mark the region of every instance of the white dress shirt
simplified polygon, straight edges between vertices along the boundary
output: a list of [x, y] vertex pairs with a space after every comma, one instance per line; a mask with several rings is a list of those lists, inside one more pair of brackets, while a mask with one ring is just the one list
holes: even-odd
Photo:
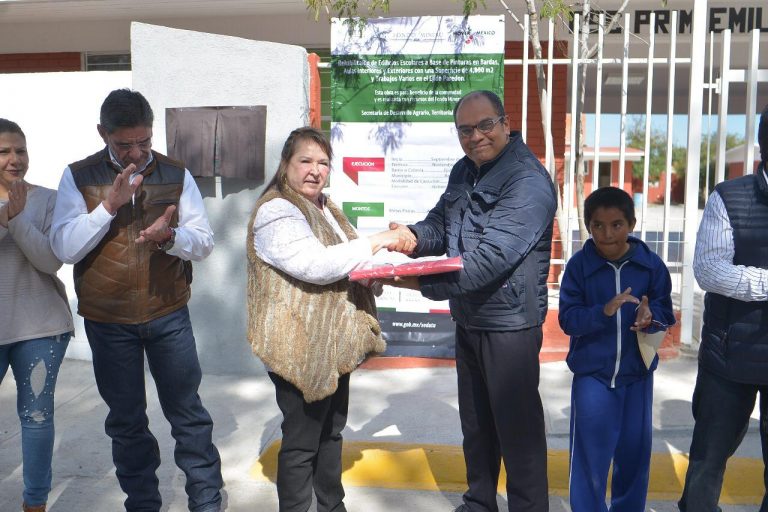
[[319, 285], [329, 284], [346, 277], [351, 270], [371, 259], [372, 253], [369, 238], [363, 237], [349, 241], [328, 208], [323, 208], [323, 215], [344, 242], [336, 245], [325, 246], [317, 239], [305, 217], [297, 207], [285, 199], [275, 198], [263, 204], [259, 209], [255, 218], [253, 228], [255, 252], [264, 262], [299, 280]]
[[[50, 238], [53, 251], [59, 259], [66, 263], [77, 263], [96, 247], [107, 232], [114, 216], [110, 214], [101, 203], [89, 213], [84, 198], [76, 186], [71, 170], [68, 166], [64, 171], [59, 185]], [[174, 245], [166, 253], [184, 260], [201, 261], [210, 254], [214, 246], [213, 233], [209, 223], [200, 192], [189, 171], [185, 170], [184, 184], [177, 209], [178, 223]], [[135, 173], [131, 177], [131, 182], [139, 174]]]
[[[768, 301], [768, 269], [753, 266], [735, 265], [733, 261], [735, 253], [733, 230], [724, 204], [718, 192], [714, 191], [707, 201], [697, 236], [693, 265], [694, 274], [700, 287], [706, 291], [743, 301]], [[763, 169], [759, 173], [768, 183], [768, 177]]]

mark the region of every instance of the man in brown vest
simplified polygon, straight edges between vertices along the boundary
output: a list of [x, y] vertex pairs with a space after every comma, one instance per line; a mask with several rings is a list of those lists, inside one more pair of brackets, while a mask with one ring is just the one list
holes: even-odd
[[67, 166], [61, 179], [51, 231], [51, 245], [60, 260], [73, 264], [79, 314], [83, 316], [99, 392], [110, 409], [104, 427], [111, 440], [117, 478], [126, 495], [126, 511], [157, 512], [162, 507], [156, 471], [160, 464], [158, 443], [148, 427], [144, 373], [144, 354], [156, 384], [162, 410], [172, 427], [177, 465], [186, 473], [190, 512], [216, 512], [220, 510], [222, 481], [219, 454], [212, 442], [212, 420], [198, 396], [201, 372], [187, 306], [192, 276], [191, 261], [203, 260], [213, 249], [213, 236], [198, 187], [184, 165], [151, 150], [153, 115], [149, 102], [139, 92], [123, 89], [112, 91], [102, 104], [98, 131], [107, 146], [93, 155]]

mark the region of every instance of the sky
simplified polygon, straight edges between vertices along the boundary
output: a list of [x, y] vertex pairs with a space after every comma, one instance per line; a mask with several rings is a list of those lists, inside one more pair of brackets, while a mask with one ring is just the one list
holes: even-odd
[[[619, 146], [620, 114], [601, 114], [601, 146]], [[688, 115], [673, 115], [673, 146], [687, 146], [687, 133]], [[744, 115], [727, 115], [727, 132], [743, 136], [746, 131], [746, 119]], [[586, 114], [586, 144], [591, 147], [594, 143], [595, 123], [595, 114]], [[667, 124], [667, 116], [663, 114], [651, 115], [652, 131], [658, 131], [666, 134]], [[713, 143], [716, 137], [717, 131], [718, 116], [712, 114], [711, 121], [711, 131], [713, 138]], [[706, 134], [708, 130], [708, 117], [705, 113], [702, 119], [702, 133]], [[644, 116], [628, 115], [628, 125], [632, 123], [633, 119], [640, 118], [644, 120]], [[757, 131], [759, 119], [755, 123], [754, 141], [757, 142]]]

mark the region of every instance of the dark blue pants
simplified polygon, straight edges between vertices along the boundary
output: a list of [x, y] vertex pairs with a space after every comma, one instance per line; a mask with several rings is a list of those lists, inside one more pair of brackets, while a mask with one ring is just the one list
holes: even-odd
[[343, 500], [345, 495], [341, 479], [342, 471], [342, 431], [346, 424], [348, 411], [350, 374], [345, 374], [338, 379], [338, 387], [333, 395], [308, 404], [299, 389], [275, 373], [268, 373], [275, 386], [277, 403], [284, 417], [281, 427], [283, 438], [278, 458], [277, 485], [280, 512], [306, 512], [311, 506], [313, 488], [317, 499], [317, 512], [346, 512]]
[[[678, 506], [682, 512], [712, 512], [719, 511], [718, 503], [722, 488], [724, 474], [728, 458], [734, 454], [747, 432], [750, 416], [754, 409], [757, 393], [760, 392], [760, 431], [764, 463], [766, 462], [768, 446], [768, 396], [768, 386], [741, 384], [722, 378], [699, 365], [697, 379], [693, 395], [692, 406], [695, 422], [684, 489]], [[765, 495], [759, 512], [768, 512], [768, 495]], [[768, 475], [764, 472], [764, 480], [768, 488]]]
[[613, 461], [613, 467], [610, 511], [615, 512], [644, 512], [649, 478], [652, 441], [653, 374], [649, 374], [646, 378], [622, 387], [611, 388], [593, 377], [575, 375], [572, 384], [571, 408], [570, 449], [571, 457], [569, 487], [572, 512], [607, 512], [606, 499], [606, 489], [609, 469]]
[[467, 470], [468, 489], [462, 499], [471, 512], [498, 512], [496, 496], [502, 458], [507, 474], [507, 499], [509, 512], [546, 512], [548, 507], [547, 454], [543, 408], [538, 389], [540, 369], [538, 357], [542, 341], [541, 327], [518, 331], [491, 332], [487, 331], [469, 331], [457, 326], [456, 335], [456, 364], [458, 380], [459, 411], [463, 435], [463, 447]]
[[112, 454], [120, 486], [127, 495], [124, 506], [128, 512], [156, 512], [160, 510], [161, 502], [156, 471], [160, 464], [158, 443], [148, 427], [144, 371], [144, 353], [155, 382], [161, 407], [171, 426], [171, 433], [176, 441], [174, 456], [177, 465], [185, 473], [189, 510], [197, 512], [219, 511], [222, 482], [219, 453], [212, 442], [212, 419], [202, 404], [198, 392], [202, 376], [187, 306], [144, 324], [122, 324], [102, 323], [85, 320], [85, 329], [93, 354], [94, 372], [99, 392], [109, 408], [105, 429], [112, 442]]

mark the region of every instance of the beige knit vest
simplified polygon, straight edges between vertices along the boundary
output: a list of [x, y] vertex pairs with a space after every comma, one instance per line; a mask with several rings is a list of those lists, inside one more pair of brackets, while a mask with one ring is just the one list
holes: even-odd
[[[326, 285], [315, 285], [294, 278], [262, 261], [255, 253], [253, 241], [253, 226], [258, 208], [271, 199], [282, 198], [292, 203], [303, 213], [316, 237], [327, 247], [343, 242], [316, 206], [287, 186], [282, 191], [271, 190], [257, 202], [249, 223], [247, 236], [248, 278], [247, 302], [248, 314], [247, 336], [254, 352], [276, 373], [300, 389], [306, 402], [314, 402], [335, 393], [339, 376], [351, 372], [371, 352], [383, 352], [385, 348], [377, 318], [373, 294], [368, 288], [345, 279]], [[358, 238], [353, 228], [345, 216], [329, 199], [325, 204], [349, 239]]]

